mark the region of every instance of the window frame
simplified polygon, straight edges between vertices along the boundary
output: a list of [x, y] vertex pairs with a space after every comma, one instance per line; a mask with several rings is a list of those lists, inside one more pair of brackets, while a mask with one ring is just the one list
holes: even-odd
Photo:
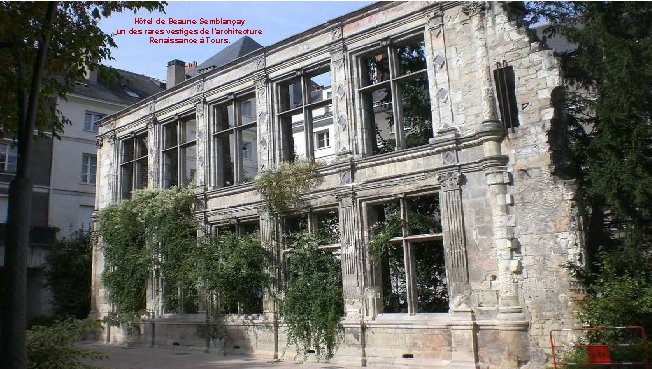
[[[315, 149], [318, 150], [326, 149], [331, 148], [330, 141], [330, 130], [328, 129], [324, 129], [326, 130], [321, 130], [314, 133], [315, 137], [314, 141], [315, 141], [316, 145]], [[324, 145], [320, 147], [320, 135], [323, 135], [324, 139]]]
[[[282, 78], [274, 82], [276, 118], [280, 143], [280, 156], [283, 161], [294, 161], [301, 156], [294, 147], [293, 128], [300, 125], [303, 127], [304, 149], [303, 157], [311, 161], [315, 161], [315, 153], [316, 147], [313, 128], [315, 120], [312, 116], [312, 111], [321, 108], [325, 111], [323, 119], [330, 119], [332, 123], [326, 127], [334, 126], [335, 122], [332, 108], [333, 102], [332, 88], [333, 78], [330, 61], [322, 62], [295, 71], [293, 75]], [[331, 76], [329, 88], [331, 89], [330, 97], [325, 97], [317, 102], [310, 102], [309, 89], [308, 83], [312, 78], [327, 73]], [[285, 86], [296, 85], [297, 81], [301, 87], [301, 105], [284, 108], [283, 90]], [[303, 118], [300, 124], [292, 124], [292, 116], [301, 114]], [[290, 125], [289, 133], [287, 125]]]
[[[392, 237], [389, 241], [390, 243], [400, 245], [403, 251], [403, 258], [406, 288], [407, 315], [424, 314], [445, 314], [449, 312], [437, 312], [433, 313], [429, 312], [419, 312], [419, 298], [417, 290], [416, 258], [415, 257], [414, 244], [429, 241], [440, 241], [443, 249], [445, 247], [443, 243], [444, 237], [443, 221], [441, 224], [441, 231], [438, 233], [434, 233], [411, 235], [408, 223], [409, 221], [407, 199], [429, 196], [436, 196], [439, 202], [440, 216], [444, 211], [441, 204], [440, 191], [436, 190], [430, 190], [422, 192], [402, 194], [398, 196], [394, 196], [375, 198], [363, 201], [363, 215], [365, 230], [365, 244], [367, 248], [369, 243], [372, 238], [372, 231], [375, 221], [371, 221], [370, 212], [370, 207], [379, 206], [398, 201], [399, 205], [399, 215], [403, 224], [401, 228], [401, 236]], [[448, 294], [450, 291], [447, 263], [444, 256], [445, 280]], [[382, 267], [378, 264], [380, 280], [377, 283], [382, 287]], [[406, 314], [405, 313], [383, 312], [382, 308], [379, 314], [394, 315]], [[386, 297], [381, 293], [381, 298]], [[380, 264], [380, 259], [376, 261]], [[451, 298], [450, 293], [448, 298]]]
[[[95, 133], [99, 132], [98, 131], [98, 125], [97, 123], [107, 115], [105, 114], [99, 113], [91, 111], [85, 111], [84, 116], [83, 131]], [[90, 115], [90, 121], [87, 121], [86, 117]], [[88, 128], [87, 124], [89, 124]]]
[[[161, 124], [161, 134], [160, 138], [161, 142], [160, 148], [161, 162], [161, 182], [160, 186], [163, 188], [178, 187], [184, 186], [191, 182], [195, 179], [197, 170], [196, 163], [198, 146], [197, 145], [197, 120], [195, 112], [175, 116], [175, 119]], [[186, 162], [184, 161], [182, 151], [192, 147], [195, 149], [195, 164], [194, 175], [187, 180], [184, 180]], [[176, 152], [176, 165], [175, 182], [171, 184], [171, 180], [167, 176], [168, 174], [166, 166], [166, 154]], [[168, 129], [171, 125], [175, 125], [175, 144], [166, 148]], [[190, 140], [185, 140], [185, 125], [193, 121], [195, 125], [194, 137]]]
[[[119, 194], [120, 198], [125, 199], [131, 198], [133, 191], [149, 187], [149, 147], [151, 143], [149, 135], [146, 130], [133, 132], [131, 135], [120, 140], [119, 171], [120, 176], [119, 183]], [[128, 194], [125, 193], [124, 182], [125, 168], [130, 166], [130, 174], [131, 180]], [[139, 177], [139, 167], [146, 162], [146, 181], [142, 184]], [[132, 157], [125, 161], [126, 145], [131, 142]], [[141, 147], [141, 142], [144, 142], [144, 148]], [[144, 140], [139, 140], [139, 138], [144, 138]]]
[[[0, 142], [0, 154], [4, 157], [4, 161], [0, 161], [0, 173], [5, 174], [13, 175], [17, 172], [18, 158], [17, 145], [13, 143], [7, 142]], [[13, 165], [13, 170], [8, 169], [8, 167]], [[2, 146], [6, 146], [3, 149]]]
[[90, 184], [95, 185], [96, 181], [97, 167], [97, 155], [88, 153], [82, 153], [82, 168], [81, 175], [80, 179], [82, 184]]
[[[400, 60], [397, 49], [404, 46], [420, 42], [425, 42], [425, 35], [421, 29], [419, 32], [411, 31], [409, 33], [382, 40], [367, 46], [353, 53], [356, 77], [355, 90], [360, 108], [362, 127], [362, 141], [364, 155], [369, 156], [377, 155], [382, 153], [374, 152], [376, 144], [375, 120], [368, 116], [374, 114], [374, 104], [372, 96], [370, 107], [366, 95], [384, 89], [388, 90], [391, 97], [391, 107], [392, 115], [397, 118], [393, 119], [392, 130], [390, 134], [394, 136], [396, 143], [392, 152], [408, 149], [406, 142], [406, 128], [404, 124], [404, 118], [400, 84], [404, 82], [421, 79], [428, 81], [428, 70], [431, 66], [429, 59], [425, 57], [425, 68], [400, 75]], [[388, 59], [389, 71], [388, 79], [375, 83], [371, 82], [367, 83], [367, 67], [364, 65], [366, 58], [381, 54], [385, 53]], [[430, 114], [432, 114], [432, 101], [430, 101]], [[432, 116], [430, 117], [430, 123], [432, 126]], [[430, 138], [434, 137], [434, 134]]]
[[[244, 161], [256, 159], [255, 165], [258, 173], [257, 153], [259, 132], [258, 133], [257, 100], [257, 96], [255, 90], [245, 90], [235, 94], [230, 94], [224, 99], [212, 105], [210, 109], [211, 113], [212, 139], [213, 162], [212, 167], [214, 174], [213, 179], [215, 187], [220, 188], [230, 187], [245, 183], [251, 182], [253, 178], [248, 179], [244, 177]], [[233, 174], [233, 179], [231, 184], [226, 184], [220, 183], [218, 174], [224, 171], [223, 162], [217, 160], [216, 150], [220, 143], [221, 136], [228, 135], [234, 134], [234, 147], [229, 149], [229, 154], [234, 153], [232, 170]], [[218, 121], [219, 110], [224, 108], [228, 109], [231, 108], [233, 113], [233, 125], [229, 127], [229, 122], [227, 122], [227, 128], [221, 130], [217, 125]], [[252, 141], [244, 141], [243, 136], [244, 131], [253, 128], [256, 130], [256, 138]], [[244, 112], [242, 108], [243, 105], [248, 105], [250, 109], [252, 120], [247, 122], [242, 121]], [[244, 152], [245, 142], [249, 143], [251, 147], [248, 158], [244, 156]]]

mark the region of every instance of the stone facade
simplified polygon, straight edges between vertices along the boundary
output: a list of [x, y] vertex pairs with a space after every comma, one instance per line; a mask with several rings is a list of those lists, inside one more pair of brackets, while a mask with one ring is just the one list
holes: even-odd
[[[123, 148], [138, 136], [147, 137], [147, 150], [142, 153], [142, 186], [158, 188], [194, 179], [202, 206], [196, 215], [209, 229], [257, 222], [264, 245], [281, 256], [283, 247], [272, 236], [279, 225], [265, 212], [259, 195], [251, 188], [251, 174], [297, 156], [319, 157], [318, 150], [328, 148], [334, 158], [318, 169], [318, 185], [304, 196], [312, 214], [336, 210], [339, 228], [339, 255], [342, 264], [345, 310], [342, 341], [333, 361], [358, 365], [402, 365], [449, 368], [543, 368], [549, 359], [548, 330], [572, 326], [570, 278], [563, 264], [581, 262], [581, 241], [574, 199], [574, 183], [557, 177], [553, 153], [559, 134], [559, 114], [552, 103], [555, 90], [562, 84], [558, 61], [517, 24], [517, 11], [502, 3], [399, 2], [375, 4], [245, 56], [207, 73], [199, 75], [105, 119], [98, 138], [97, 211], [115, 202], [139, 184], [123, 180], [136, 168], [125, 162]], [[395, 241], [403, 249], [402, 308], [396, 313], [387, 312], [384, 286], [387, 270], [367, 250], [379, 208], [389, 203], [399, 205], [401, 217], [424, 198], [437, 204], [441, 223], [425, 234], [405, 233]], [[252, 316], [234, 315], [224, 322], [229, 335], [220, 345], [225, 351], [249, 351], [264, 355], [280, 355], [285, 345], [283, 324], [274, 320], [274, 305], [266, 301], [264, 314]], [[215, 345], [207, 340], [202, 314], [164, 314], [156, 291], [152, 291], [148, 305], [156, 318], [143, 323], [139, 340], [148, 344]], [[425, 244], [443, 247], [449, 308], [447, 312], [422, 312], [415, 265]], [[413, 81], [426, 81], [430, 102], [430, 139], [416, 145], [410, 143], [416, 129], [404, 99]], [[512, 67], [518, 126], [506, 130], [493, 73], [498, 63]], [[101, 283], [103, 256], [97, 247], [94, 255], [93, 312], [100, 317], [112, 309]], [[328, 133], [313, 131], [312, 121], [333, 115]], [[424, 55], [424, 68], [410, 66], [404, 58], [419, 62], [419, 51], [408, 56], [415, 44]], [[254, 157], [258, 168], [252, 173], [245, 164]], [[120, 340], [122, 336], [114, 331], [106, 339]], [[324, 82], [317, 79], [326, 71], [331, 79]], [[253, 143], [257, 155], [247, 152]]]

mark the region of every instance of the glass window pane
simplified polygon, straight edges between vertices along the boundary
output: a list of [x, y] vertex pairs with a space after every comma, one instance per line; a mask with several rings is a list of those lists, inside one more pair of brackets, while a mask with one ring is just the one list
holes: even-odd
[[403, 247], [399, 245], [390, 247], [388, 252], [383, 256], [382, 263], [383, 276], [382, 280], [383, 298], [383, 313], [408, 313], [407, 290], [405, 268]]
[[215, 128], [216, 132], [218, 132], [234, 127], [234, 111], [233, 104], [228, 104], [224, 105], [221, 105], [216, 108], [215, 113]]
[[433, 137], [431, 118], [431, 107], [427, 79], [421, 78], [403, 82], [399, 84], [400, 93], [403, 107], [403, 128], [405, 133], [406, 147], [416, 147], [428, 144], [429, 139]]
[[284, 159], [288, 161], [293, 161], [300, 157], [306, 157], [305, 136], [305, 132], [303, 122], [303, 113], [295, 114], [281, 117], [281, 124], [283, 141], [282, 144]]
[[418, 41], [396, 48], [398, 59], [399, 75], [404, 75], [419, 71], [426, 69], [426, 60], [425, 45], [424, 41]]
[[250, 123], [256, 122], [257, 118], [256, 107], [256, 103], [255, 96], [251, 96], [239, 102], [240, 106], [239, 109], [240, 109], [239, 113], [240, 115], [239, 120], [239, 124], [242, 125]]
[[97, 165], [96, 160], [97, 162], [97, 158], [94, 154], [89, 157], [90, 160], [89, 183], [93, 183], [93, 185], [96, 181], [96, 169]]
[[241, 182], [248, 182], [254, 179], [258, 172], [257, 153], [257, 149], [256, 145], [257, 141], [257, 130], [255, 124], [242, 130], [242, 141], [241, 145], [242, 153], [241, 157], [242, 159], [242, 175]]
[[296, 79], [292, 81], [280, 85], [280, 111], [284, 111], [292, 109], [303, 105], [302, 91], [301, 86], [301, 79]]
[[322, 72], [316, 75], [314, 75], [308, 79], [308, 90], [309, 102], [313, 103], [325, 100], [329, 98], [328, 94], [331, 90], [331, 75], [329, 69], [328, 71]]
[[134, 140], [132, 139], [128, 139], [123, 141], [123, 148], [122, 163], [129, 162], [127, 161], [132, 161], [134, 158]]
[[234, 179], [235, 135], [233, 131], [229, 131], [216, 136], [215, 154], [216, 166], [216, 183], [218, 187], [232, 186], [235, 182]]
[[338, 210], [334, 209], [329, 211], [315, 213], [314, 218], [316, 221], [316, 227], [315, 234], [320, 243], [325, 245], [339, 243], [340, 241], [339, 218]]
[[163, 187], [167, 188], [178, 185], [178, 166], [177, 149], [166, 151], [163, 154]]
[[136, 179], [135, 188], [140, 189], [147, 188], [148, 182], [148, 165], [147, 158], [136, 161]]
[[196, 138], [196, 122], [195, 118], [185, 122], [180, 123], [182, 124], [182, 138], [181, 143], [184, 143], [194, 141]]
[[368, 128], [369, 142], [370, 140], [372, 154], [377, 154], [395, 151], [396, 143], [394, 128], [394, 120], [392, 108], [392, 99], [391, 92], [388, 88], [383, 88], [378, 90], [366, 92], [363, 95], [366, 117], [365, 121], [369, 123]]
[[177, 131], [177, 123], [172, 123], [164, 126], [164, 149], [169, 148], [176, 146], [177, 146], [178, 142]]
[[432, 195], [407, 198], [406, 200], [406, 204], [408, 208], [408, 216], [409, 234], [411, 235], [430, 234], [438, 234], [442, 232], [441, 219], [441, 213], [439, 201], [439, 197], [436, 193]]
[[146, 134], [142, 135], [140, 135], [136, 137], [136, 144], [137, 158], [141, 158], [147, 156], [148, 154], [148, 138]]
[[186, 185], [195, 179], [196, 171], [196, 149], [194, 144], [180, 148], [181, 157], [182, 165], [182, 184]]
[[370, 85], [389, 80], [390, 76], [389, 58], [386, 50], [376, 52], [372, 55], [363, 58], [362, 63], [363, 72], [362, 74], [362, 78], [365, 85]]
[[259, 221], [250, 221], [252, 222], [247, 222], [239, 223], [238, 226], [238, 230], [239, 236], [244, 236], [253, 234], [259, 232], [259, 229], [260, 225]]
[[447, 286], [447, 280], [444, 255], [444, 247], [440, 240], [413, 244], [416, 272], [416, 285], [418, 300], [418, 311], [424, 313], [433, 313], [448, 312], [449, 306]]
[[130, 198], [133, 187], [132, 167], [132, 163], [128, 163], [121, 166], [121, 197], [125, 199]]

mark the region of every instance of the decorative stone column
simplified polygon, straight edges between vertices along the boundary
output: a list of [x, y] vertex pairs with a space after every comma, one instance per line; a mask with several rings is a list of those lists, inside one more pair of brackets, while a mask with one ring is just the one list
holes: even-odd
[[359, 229], [358, 220], [358, 209], [354, 193], [349, 193], [338, 196], [339, 206], [339, 214], [342, 276], [343, 282], [343, 289], [345, 308], [345, 320], [353, 322], [357, 322], [363, 317], [363, 278], [364, 264], [363, 253], [357, 231]]
[[353, 152], [353, 144], [351, 134], [351, 128], [348, 116], [348, 92], [349, 88], [346, 67], [346, 49], [342, 37], [342, 26], [338, 24], [331, 29], [331, 36], [333, 43], [330, 48], [331, 62], [332, 111], [333, 117], [335, 138], [334, 136], [336, 154], [340, 159], [344, 159]]
[[203, 95], [204, 85], [203, 80], [199, 80], [194, 86], [194, 90], [197, 95], [194, 101], [196, 112], [196, 165], [195, 184], [198, 189], [205, 189], [209, 183], [209, 174], [210, 162], [209, 158], [210, 142], [210, 136], [208, 128], [209, 123], [208, 108], [206, 101]]
[[428, 67], [427, 72], [428, 76], [431, 107], [433, 132], [437, 133], [454, 127], [454, 121], [452, 101], [449, 94], [450, 90], [447, 52], [445, 39], [444, 14], [442, 10], [436, 10], [428, 16], [424, 40], [426, 49], [426, 56]]
[[147, 128], [148, 142], [147, 146], [148, 154], [148, 188], [153, 189], [160, 187], [160, 161], [161, 151], [159, 145], [161, 141], [160, 139], [161, 131], [160, 125], [156, 119], [155, 114], [155, 106], [153, 102], [150, 106], [150, 118], [147, 123]]
[[437, 179], [441, 186], [440, 197], [440, 202], [444, 249], [445, 249], [445, 258], [451, 311], [468, 311], [470, 307], [470, 288], [469, 284], [466, 245], [460, 186], [463, 179], [462, 173], [456, 171], [438, 173]]
[[473, 313], [470, 304], [470, 287], [468, 273], [468, 266], [461, 191], [461, 187], [464, 177], [458, 170], [437, 173], [437, 179], [441, 187], [440, 194], [440, 203], [443, 238], [450, 304], [449, 312], [450, 316], [449, 327], [451, 334], [451, 368], [468, 369], [475, 369], [477, 360], [476, 355], [477, 343], [475, 337], [475, 325]]
[[255, 85], [255, 91], [257, 118], [257, 139], [258, 161], [259, 171], [266, 169], [274, 164], [274, 143], [273, 130], [271, 126], [272, 122], [270, 111], [272, 111], [272, 100], [269, 92], [268, 77], [265, 71], [265, 56], [262, 55], [254, 59], [255, 66], [259, 71], [254, 81]]

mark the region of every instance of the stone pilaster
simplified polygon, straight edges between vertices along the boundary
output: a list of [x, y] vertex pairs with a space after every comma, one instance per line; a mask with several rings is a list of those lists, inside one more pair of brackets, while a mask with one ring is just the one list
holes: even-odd
[[352, 153], [353, 149], [353, 144], [351, 131], [352, 127], [348, 117], [348, 93], [349, 89], [346, 68], [346, 49], [342, 40], [342, 36], [341, 25], [337, 24], [332, 30], [331, 35], [334, 43], [330, 46], [331, 64], [332, 111], [333, 115], [335, 138], [335, 149], [338, 157], [345, 157]]
[[272, 111], [272, 101], [270, 91], [270, 87], [268, 83], [268, 77], [264, 70], [265, 66], [265, 58], [262, 54], [256, 61], [256, 65], [259, 70], [258, 74], [255, 79], [255, 91], [257, 118], [257, 125], [258, 167], [259, 171], [266, 169], [274, 164], [274, 142], [272, 124], [272, 117], [270, 113]]
[[363, 271], [364, 267], [363, 252], [361, 247], [361, 243], [355, 231], [359, 229], [358, 218], [358, 211], [355, 198], [353, 194], [347, 194], [338, 197], [339, 203], [340, 242], [341, 248], [341, 260], [346, 321], [358, 321], [363, 315]]
[[148, 188], [158, 188], [160, 183], [160, 172], [159, 168], [160, 164], [160, 150], [159, 146], [161, 129], [153, 113], [147, 123], [147, 134], [148, 166]]
[[[196, 166], [195, 183], [198, 188], [203, 188], [209, 184], [209, 171], [210, 163], [209, 158], [210, 142], [210, 134], [208, 130], [208, 107], [204, 98], [202, 97], [198, 97], [195, 102], [196, 112]], [[200, 82], [196, 87], [197, 90], [203, 89], [203, 83]]]
[[263, 299], [263, 312], [268, 317], [273, 317], [277, 311], [273, 294], [279, 293], [280, 271], [281, 255], [276, 237], [277, 231], [277, 223], [274, 215], [270, 214], [266, 208], [262, 207], [259, 209], [260, 221], [260, 234], [262, 246], [270, 253], [272, 260], [268, 268], [268, 272], [271, 278], [271, 293], [267, 293]]
[[437, 10], [429, 15], [427, 22], [424, 40], [426, 49], [427, 68], [432, 115], [432, 120], [433, 132], [437, 133], [454, 126], [454, 121], [452, 101], [449, 91], [450, 91], [447, 50], [446, 51], [445, 31], [443, 13], [441, 10]]
[[477, 69], [477, 77], [480, 82], [482, 113], [482, 122], [498, 121], [495, 102], [495, 98], [493, 90], [486, 39], [485, 16], [487, 4], [480, 2], [475, 2], [467, 5], [464, 8], [465, 13], [470, 17], [473, 31], [473, 39]]
[[451, 311], [458, 310], [469, 310], [470, 285], [469, 287], [466, 240], [462, 207], [461, 186], [463, 178], [462, 174], [456, 171], [438, 173], [437, 179], [441, 186], [440, 197], [443, 240], [445, 252], [446, 268], [448, 277], [450, 306]]

